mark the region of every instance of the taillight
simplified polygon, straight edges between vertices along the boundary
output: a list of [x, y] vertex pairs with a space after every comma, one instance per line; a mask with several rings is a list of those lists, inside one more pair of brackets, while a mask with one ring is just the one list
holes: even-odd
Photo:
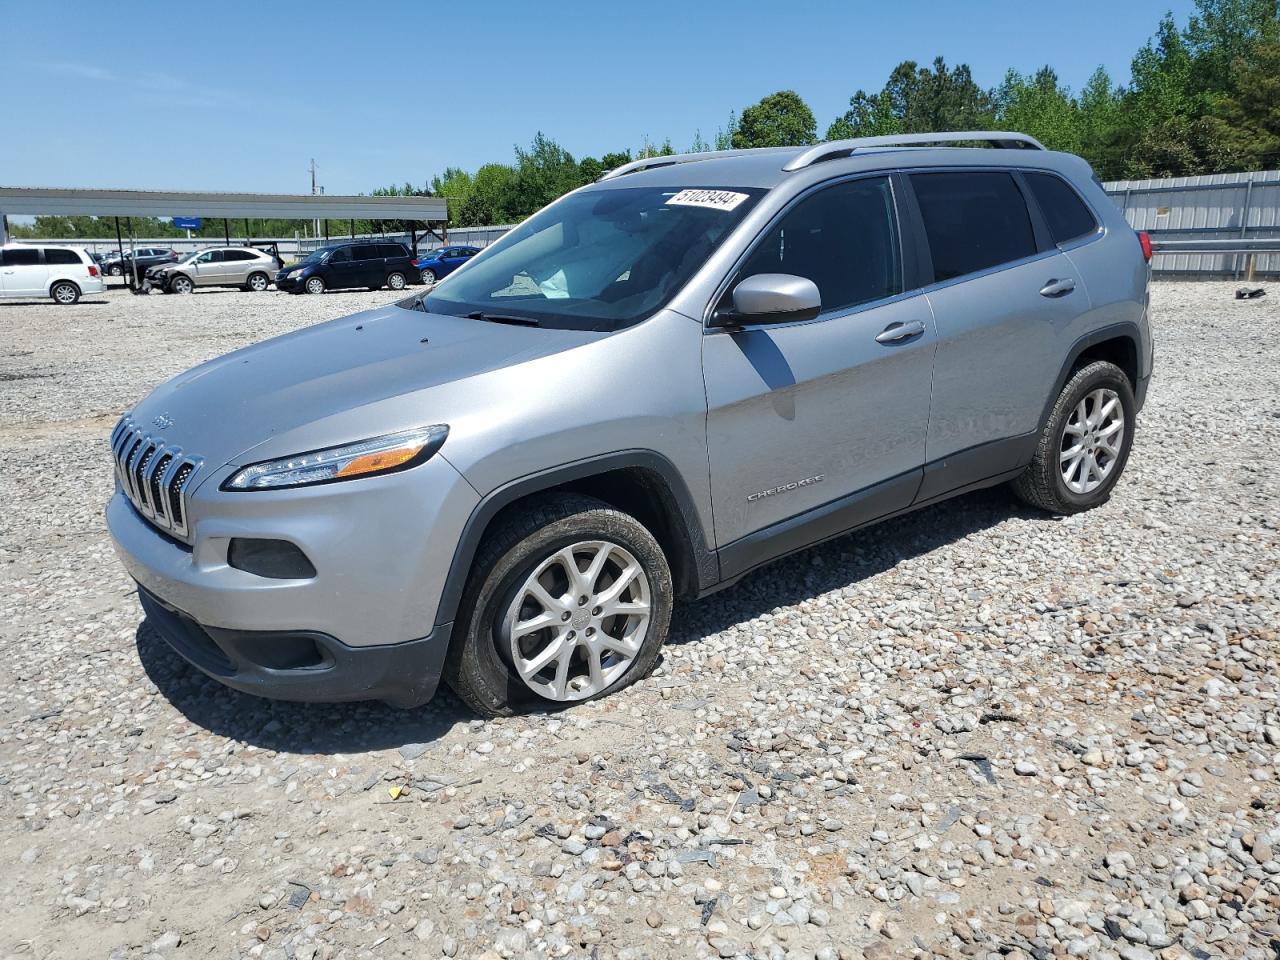
[[1145, 261], [1149, 263], [1153, 256], [1153, 249], [1150, 236], [1146, 231], [1140, 231], [1137, 234]]
[[98, 268], [93, 265], [88, 266], [89, 277], [97, 277], [99, 274]]

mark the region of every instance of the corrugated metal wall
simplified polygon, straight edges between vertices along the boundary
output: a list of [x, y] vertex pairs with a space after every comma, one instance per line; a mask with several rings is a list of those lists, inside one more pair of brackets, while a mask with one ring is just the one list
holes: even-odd
[[[1280, 237], [1280, 170], [1173, 178], [1106, 182], [1103, 186], [1125, 213], [1134, 229], [1148, 231], [1154, 239], [1186, 239], [1190, 240]], [[1156, 272], [1168, 276], [1199, 276], [1232, 277], [1241, 275], [1245, 265], [1245, 255], [1199, 254], [1157, 254], [1152, 264]], [[1255, 275], [1280, 276], [1280, 254], [1259, 254], [1255, 261]]]

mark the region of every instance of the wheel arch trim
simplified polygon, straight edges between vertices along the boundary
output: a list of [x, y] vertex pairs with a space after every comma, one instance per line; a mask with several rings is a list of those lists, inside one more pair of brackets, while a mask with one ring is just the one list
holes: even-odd
[[[1123, 321], [1098, 328], [1079, 337], [1067, 351], [1065, 360], [1043, 407], [1040, 422], [1041, 428], [1047, 423], [1057, 399], [1081, 356], [1090, 348], [1104, 342], [1123, 339], [1129, 340], [1133, 347], [1137, 361], [1136, 375], [1138, 380], [1142, 380], [1141, 330], [1135, 321]], [[1136, 396], [1139, 383], [1133, 384]]]
[[701, 592], [719, 580], [719, 565], [715, 551], [708, 547], [699, 516], [685, 481], [671, 461], [654, 450], [630, 449], [591, 457], [558, 466], [513, 480], [489, 492], [472, 510], [457, 544], [439, 600], [435, 617], [437, 625], [455, 621], [478, 548], [491, 523], [501, 510], [526, 497], [601, 475], [622, 470], [639, 469], [651, 472], [662, 480], [680, 515], [668, 518], [682, 537], [693, 567], [694, 585]]

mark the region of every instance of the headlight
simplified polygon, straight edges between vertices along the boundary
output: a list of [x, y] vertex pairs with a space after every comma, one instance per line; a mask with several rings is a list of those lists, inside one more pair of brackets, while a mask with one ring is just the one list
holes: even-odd
[[355, 443], [313, 451], [295, 456], [263, 462], [244, 467], [223, 483], [223, 490], [246, 491], [305, 486], [393, 472], [414, 466], [426, 460], [440, 448], [448, 434], [448, 425], [434, 425], [409, 431], [377, 437]]

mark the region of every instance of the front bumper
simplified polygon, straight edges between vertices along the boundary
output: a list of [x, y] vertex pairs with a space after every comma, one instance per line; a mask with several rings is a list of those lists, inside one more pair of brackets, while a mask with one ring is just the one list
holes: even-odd
[[173, 650], [202, 672], [226, 686], [241, 692], [276, 699], [310, 702], [381, 700], [403, 708], [417, 707], [432, 698], [440, 680], [453, 624], [438, 625], [425, 638], [392, 645], [372, 647], [351, 647], [326, 634], [310, 631], [243, 631], [207, 627], [139, 586], [138, 595], [148, 621]]
[[297, 274], [287, 275], [277, 274], [274, 280], [275, 285], [278, 290], [289, 292], [297, 291], [303, 289], [303, 282], [299, 279]]

